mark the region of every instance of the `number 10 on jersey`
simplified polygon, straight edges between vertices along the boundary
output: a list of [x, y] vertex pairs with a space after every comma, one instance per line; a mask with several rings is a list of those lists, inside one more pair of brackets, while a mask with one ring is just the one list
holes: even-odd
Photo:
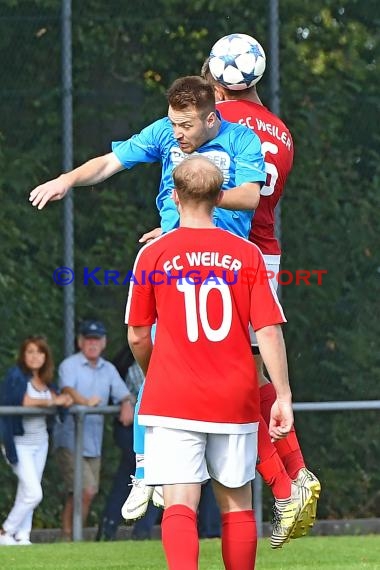
[[[187, 335], [190, 342], [196, 342], [199, 338], [199, 321], [207, 340], [214, 342], [219, 342], [226, 338], [230, 330], [232, 322], [232, 302], [230, 288], [226, 283], [206, 280], [199, 287], [190, 279], [186, 279], [176, 283], [178, 291], [184, 295], [184, 304]], [[221, 325], [217, 328], [211, 328], [209, 321], [209, 312], [216, 309], [219, 310], [216, 303], [221, 303], [222, 313]], [[208, 302], [209, 293], [213, 290], [217, 290], [219, 299], [214, 294], [212, 302]]]

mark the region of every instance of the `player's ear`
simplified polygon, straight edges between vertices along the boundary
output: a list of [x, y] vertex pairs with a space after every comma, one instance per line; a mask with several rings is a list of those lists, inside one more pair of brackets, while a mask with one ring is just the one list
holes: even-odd
[[179, 204], [179, 199], [178, 194], [175, 188], [173, 189], [172, 198], [176, 206], [180, 205]]
[[214, 205], [218, 206], [220, 203], [222, 199], [223, 193], [223, 191], [221, 190], [218, 195], [216, 199], [216, 204]]
[[215, 98], [217, 102], [223, 101], [227, 98], [226, 97], [223, 87], [218, 84], [215, 84], [214, 87], [215, 94]]
[[214, 127], [217, 117], [215, 112], [212, 112], [208, 115], [207, 120], [207, 124], [208, 128], [210, 128]]

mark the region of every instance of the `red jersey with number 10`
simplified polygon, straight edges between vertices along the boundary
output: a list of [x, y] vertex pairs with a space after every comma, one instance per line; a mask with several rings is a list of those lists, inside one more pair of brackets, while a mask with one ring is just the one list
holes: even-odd
[[285, 321], [281, 307], [268, 281], [263, 258], [257, 247], [246, 240], [218, 228], [197, 229], [180, 227], [150, 243], [141, 249], [135, 263], [126, 310], [126, 324], [134, 326], [150, 326], [157, 322], [157, 329], [139, 414], [139, 423], [197, 431], [224, 433], [244, 433], [256, 430], [259, 413], [259, 398], [255, 364], [251, 354], [248, 327], [250, 321], [255, 330]]
[[231, 100], [219, 102], [217, 108], [225, 120], [242, 124], [252, 129], [259, 136], [262, 146], [262, 153], [264, 157], [267, 176], [266, 184], [261, 188], [260, 202], [253, 218], [249, 239], [259, 247], [263, 254], [276, 255], [281, 253], [280, 246], [275, 236], [275, 208], [282, 194], [289, 173], [292, 167], [294, 152], [292, 137], [286, 125], [275, 115], [262, 105], [245, 100]]

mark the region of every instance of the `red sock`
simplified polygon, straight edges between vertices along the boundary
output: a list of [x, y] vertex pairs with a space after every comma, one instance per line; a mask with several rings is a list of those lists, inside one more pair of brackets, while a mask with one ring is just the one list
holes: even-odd
[[275, 446], [271, 440], [264, 418], [260, 417], [258, 435], [258, 463], [256, 468], [267, 485], [271, 487], [272, 492], [275, 498], [280, 499], [286, 499], [290, 497], [291, 493], [291, 479], [287, 473], [285, 468], [278, 454]]
[[[293, 429], [287, 437], [274, 443], [280, 458], [290, 478], [295, 479], [300, 469], [305, 466], [305, 463], [295, 431], [293, 426]], [[276, 393], [273, 384], [269, 383], [260, 387], [260, 410], [267, 426], [269, 426], [270, 416], [270, 412], [273, 404], [276, 399]]]
[[275, 446], [288, 474], [290, 478], [294, 480], [297, 476], [300, 469], [305, 467], [305, 463], [295, 431], [293, 429], [286, 438], [275, 442]]
[[254, 570], [255, 566], [257, 543], [257, 533], [255, 517], [253, 510], [245, 510], [247, 511], [230, 512], [222, 514], [222, 553], [224, 564], [226, 570]]
[[199, 546], [197, 527], [197, 520], [196, 513], [187, 506], [178, 504], [168, 507], [164, 512], [161, 525], [163, 546], [165, 553], [169, 570], [198, 570]]

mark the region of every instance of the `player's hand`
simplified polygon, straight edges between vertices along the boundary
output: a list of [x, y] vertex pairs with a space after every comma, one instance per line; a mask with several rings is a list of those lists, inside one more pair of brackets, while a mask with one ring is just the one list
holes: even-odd
[[95, 407], [101, 403], [101, 398], [98, 396], [91, 396], [93, 397], [88, 398], [87, 402], [87, 406], [91, 407]]
[[147, 243], [152, 240], [155, 239], [161, 235], [162, 235], [162, 228], [158, 227], [142, 235], [139, 240], [139, 243]]
[[56, 178], [36, 187], [30, 192], [29, 199], [33, 206], [37, 206], [40, 211], [49, 201], [61, 200], [60, 199], [64, 198], [70, 188], [65, 179], [63, 175]]
[[283, 438], [287, 436], [292, 429], [294, 420], [292, 407], [291, 400], [282, 401], [277, 399], [274, 403], [271, 410], [269, 426], [269, 433], [273, 442]]

